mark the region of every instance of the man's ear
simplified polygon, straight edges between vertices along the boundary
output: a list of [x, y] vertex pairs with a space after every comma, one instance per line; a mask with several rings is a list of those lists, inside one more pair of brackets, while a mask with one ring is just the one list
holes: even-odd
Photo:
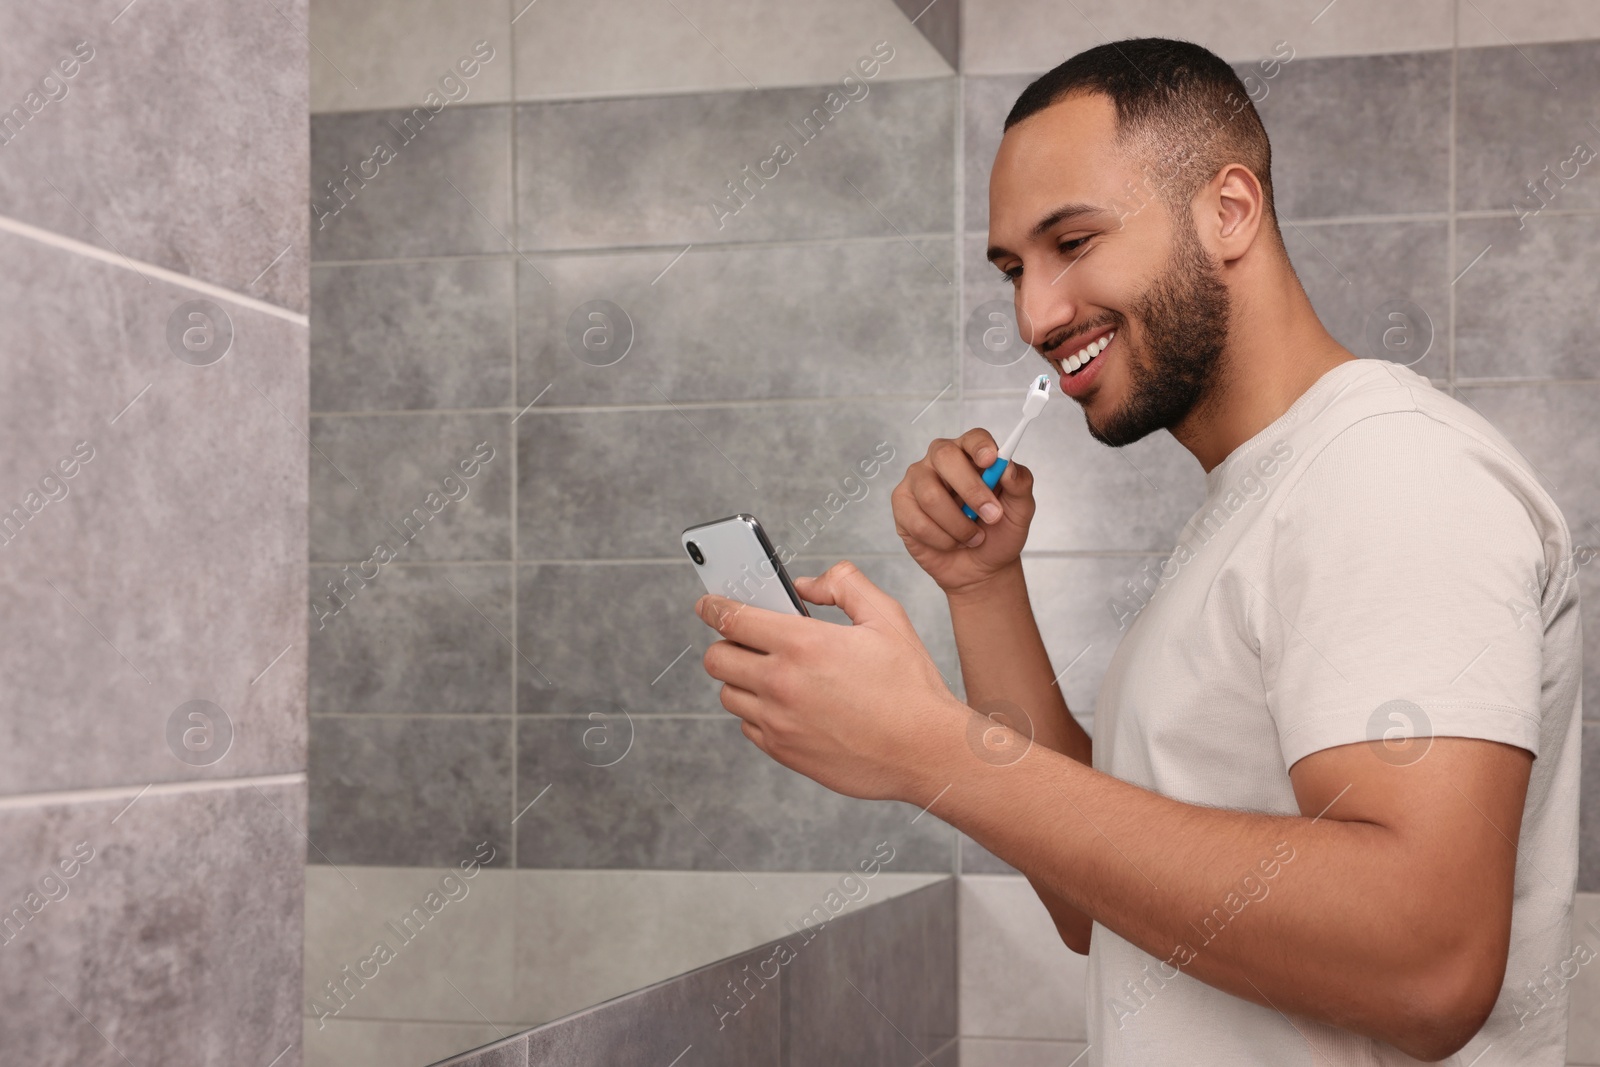
[[1224, 166], [1207, 186], [1202, 202], [1200, 224], [1201, 239], [1223, 263], [1231, 262], [1244, 255], [1256, 240], [1264, 219], [1265, 199], [1260, 182], [1250, 169], [1242, 164], [1235, 163]]

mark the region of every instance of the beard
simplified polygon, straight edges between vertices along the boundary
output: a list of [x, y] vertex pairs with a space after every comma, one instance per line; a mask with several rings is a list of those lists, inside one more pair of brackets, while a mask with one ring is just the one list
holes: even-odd
[[[1115, 448], [1136, 442], [1156, 430], [1174, 428], [1215, 393], [1225, 369], [1224, 352], [1229, 334], [1230, 297], [1218, 268], [1200, 244], [1192, 224], [1177, 227], [1177, 240], [1167, 265], [1134, 304], [1133, 316], [1142, 326], [1144, 352], [1129, 345], [1125, 350], [1130, 392], [1124, 403], [1097, 426], [1085, 412], [1086, 424], [1093, 438]], [[1118, 328], [1118, 339], [1126, 339], [1125, 329]]]

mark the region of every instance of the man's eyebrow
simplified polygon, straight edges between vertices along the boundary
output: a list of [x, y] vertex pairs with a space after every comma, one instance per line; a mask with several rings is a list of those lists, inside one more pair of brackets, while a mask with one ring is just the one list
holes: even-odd
[[[1036, 239], [1046, 233], [1061, 222], [1084, 216], [1109, 214], [1105, 209], [1096, 205], [1085, 203], [1069, 203], [1060, 206], [1050, 212], [1038, 221], [1029, 232], [1029, 239]], [[991, 262], [1009, 251], [999, 246], [990, 246], [987, 252], [987, 257]]]

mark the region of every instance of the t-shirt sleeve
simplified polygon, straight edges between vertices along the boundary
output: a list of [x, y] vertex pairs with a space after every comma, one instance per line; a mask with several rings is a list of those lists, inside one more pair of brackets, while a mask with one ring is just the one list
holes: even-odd
[[1389, 737], [1461, 736], [1501, 741], [1538, 754], [1543, 628], [1540, 610], [1541, 572], [1545, 570], [1542, 538], [1517, 488], [1514, 470], [1460, 431], [1417, 411], [1369, 416], [1338, 434], [1309, 464], [1276, 511], [1265, 567], [1248, 616], [1258, 644], [1268, 706], [1277, 726], [1285, 767], [1320, 749]]

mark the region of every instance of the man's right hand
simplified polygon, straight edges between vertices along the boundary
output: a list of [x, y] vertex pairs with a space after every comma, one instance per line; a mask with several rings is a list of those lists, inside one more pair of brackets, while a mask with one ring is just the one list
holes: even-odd
[[[987, 430], [975, 427], [956, 439], [934, 439], [924, 458], [911, 465], [891, 496], [897, 531], [914, 560], [949, 594], [972, 592], [1018, 561], [1035, 509], [1032, 472], [1012, 461], [998, 483], [999, 494], [982, 483], [982, 472], [998, 458], [998, 446]], [[960, 508], [964, 502], [980, 515], [980, 521], [969, 520]]]

